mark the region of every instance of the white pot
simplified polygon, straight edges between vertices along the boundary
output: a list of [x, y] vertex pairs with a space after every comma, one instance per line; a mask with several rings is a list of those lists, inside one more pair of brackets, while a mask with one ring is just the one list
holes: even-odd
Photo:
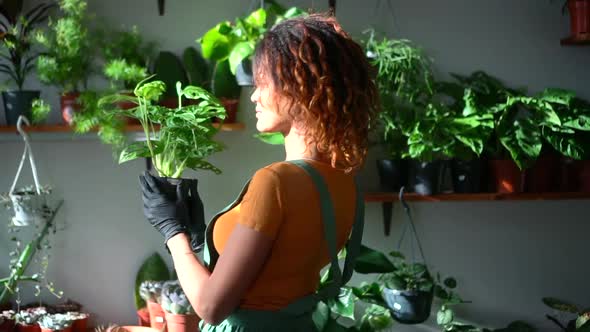
[[46, 220], [47, 214], [47, 198], [48, 194], [40, 194], [42, 195], [26, 193], [14, 193], [9, 195], [13, 204], [14, 216], [11, 220], [15, 226], [27, 226], [33, 224], [41, 224]]

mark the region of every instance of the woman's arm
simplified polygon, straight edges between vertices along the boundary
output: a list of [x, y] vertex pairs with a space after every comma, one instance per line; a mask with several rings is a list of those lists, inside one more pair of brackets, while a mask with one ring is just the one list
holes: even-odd
[[167, 243], [171, 253], [178, 278], [184, 291], [196, 312], [207, 324], [217, 325], [237, 308], [246, 291], [255, 280], [271, 251], [273, 241], [270, 237], [238, 223], [232, 232], [223, 251], [218, 260], [213, 273], [209, 272], [195, 256], [192, 251], [187, 235], [183, 233], [171, 237]]

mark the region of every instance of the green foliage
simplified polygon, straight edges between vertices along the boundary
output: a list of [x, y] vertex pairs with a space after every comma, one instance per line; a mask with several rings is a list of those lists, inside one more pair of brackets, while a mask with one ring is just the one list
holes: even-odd
[[164, 281], [170, 279], [170, 272], [166, 264], [163, 259], [158, 253], [154, 253], [143, 262], [138, 271], [136, 276], [134, 293], [135, 305], [138, 310], [146, 306], [146, 300], [140, 295], [140, 286], [146, 281]]
[[269, 9], [260, 8], [244, 17], [237, 17], [234, 22], [226, 21], [221, 22], [206, 32], [201, 38], [197, 39], [205, 58], [217, 62], [228, 60], [231, 73], [235, 75], [236, 69], [240, 62], [245, 59], [252, 57], [257, 43], [261, 40], [264, 33], [269, 27], [271, 21], [266, 18], [272, 15], [275, 19], [273, 25], [285, 19], [307, 14], [305, 12], [294, 7], [286, 10], [272, 1]]
[[59, 6], [62, 16], [55, 20], [50, 19], [48, 31], [38, 31], [35, 36], [36, 41], [45, 48], [44, 53], [37, 58], [37, 71], [39, 78], [43, 83], [60, 87], [65, 92], [79, 91], [82, 87], [86, 87], [88, 78], [93, 71], [92, 64], [94, 53], [87, 26], [89, 19], [87, 13], [87, 3], [83, 0], [59, 0]]
[[[178, 108], [170, 109], [156, 104], [166, 90], [166, 85], [161, 81], [146, 82], [150, 77], [138, 84], [134, 90], [135, 96], [116, 94], [103, 97], [99, 102], [99, 108], [139, 120], [143, 128], [147, 140], [126, 145], [119, 157], [120, 163], [144, 157], [151, 157], [155, 168], [161, 176], [171, 177], [175, 178], [180, 177], [186, 168], [210, 170], [218, 174], [222, 171], [205, 160], [208, 156], [223, 149], [222, 145], [213, 139], [218, 130], [212, 123], [213, 118], [225, 119], [225, 110], [217, 98], [202, 88], [193, 86], [187, 86], [183, 88], [181, 83], [177, 81], [176, 88], [178, 100]], [[120, 102], [131, 102], [138, 106], [127, 110], [119, 110], [114, 105]], [[182, 106], [183, 99], [194, 100], [193, 104]]]
[[187, 47], [183, 53], [183, 65], [186, 70], [190, 85], [202, 87], [208, 89], [210, 82], [211, 71], [207, 62], [199, 52], [193, 47]]
[[22, 90], [27, 77], [34, 68], [34, 62], [39, 54], [32, 49], [32, 42], [31, 33], [37, 26], [46, 22], [48, 17], [48, 13], [54, 4], [40, 3], [25, 13], [21, 13], [22, 7], [22, 2], [15, 8], [10, 8], [10, 3], [6, 1], [1, 5], [0, 18], [2, 21], [0, 37], [0, 72], [9, 76], [7, 81], [16, 86], [18, 90]]
[[32, 115], [32, 122], [36, 124], [43, 122], [47, 117], [51, 110], [51, 109], [50, 105], [45, 102], [44, 100], [40, 99], [37, 99], [33, 100], [31, 109]]
[[130, 84], [135, 84], [140, 81], [147, 76], [147, 69], [136, 64], [129, 63], [124, 59], [116, 59], [112, 60], [105, 64], [104, 69], [104, 74], [111, 82], [111, 87], [116, 88], [115, 82], [123, 82], [123, 86], [126, 88], [130, 86]]
[[183, 315], [194, 314], [195, 312], [191, 305], [182, 288], [178, 281], [169, 281], [165, 282], [162, 288], [161, 301], [162, 308], [166, 311], [175, 314]]
[[285, 141], [283, 134], [279, 132], [274, 132], [270, 133], [258, 133], [253, 136], [259, 139], [263, 142], [272, 145], [284, 145]]
[[555, 324], [560, 327], [561, 330], [565, 332], [586, 332], [590, 331], [590, 308], [583, 309], [571, 303], [556, 298], [546, 297], [541, 300], [545, 305], [554, 310], [570, 316], [570, 318], [566, 324], [559, 321], [557, 317], [550, 315], [546, 315], [547, 318]]
[[425, 264], [417, 263], [408, 263], [402, 253], [394, 251], [390, 253], [394, 266], [394, 271], [379, 276], [378, 280], [384, 284], [388, 288], [398, 290], [414, 290], [426, 292], [430, 292], [433, 287], [433, 280]]

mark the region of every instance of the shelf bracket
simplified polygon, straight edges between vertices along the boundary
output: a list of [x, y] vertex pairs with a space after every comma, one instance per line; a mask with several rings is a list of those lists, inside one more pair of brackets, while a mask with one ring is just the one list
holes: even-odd
[[382, 205], [382, 212], [383, 218], [384, 232], [385, 236], [389, 236], [390, 234], [392, 218], [393, 210], [393, 202], [383, 202]]

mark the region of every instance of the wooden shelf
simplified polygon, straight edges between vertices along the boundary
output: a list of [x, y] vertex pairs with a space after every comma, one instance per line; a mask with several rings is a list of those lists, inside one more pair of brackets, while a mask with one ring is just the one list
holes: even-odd
[[[72, 132], [72, 128], [66, 124], [52, 124], [48, 125], [37, 125], [25, 127], [27, 132], [57, 133], [63, 133]], [[242, 123], [232, 123], [221, 125], [221, 131], [234, 131], [243, 130], [246, 126]], [[17, 134], [16, 126], [0, 126], [0, 133], [13, 133]], [[139, 132], [143, 131], [141, 125], [127, 125], [124, 131], [131, 132]], [[219, 124], [214, 124], [214, 126], [219, 127]]]
[[[461, 201], [498, 201], [502, 200], [507, 201], [545, 200], [560, 200], [583, 199], [590, 199], [590, 192], [551, 192], [549, 193], [513, 193], [509, 194], [501, 193], [479, 193], [459, 194], [455, 193], [432, 195], [434, 196], [424, 196], [413, 193], [404, 194], [405, 201], [430, 202]], [[398, 193], [378, 193], [367, 193], [365, 196], [365, 202], [393, 202], [398, 201]]]
[[586, 46], [590, 45], [590, 39], [575, 39], [571, 37], [569, 37], [567, 38], [561, 39], [560, 44], [563, 46]]

